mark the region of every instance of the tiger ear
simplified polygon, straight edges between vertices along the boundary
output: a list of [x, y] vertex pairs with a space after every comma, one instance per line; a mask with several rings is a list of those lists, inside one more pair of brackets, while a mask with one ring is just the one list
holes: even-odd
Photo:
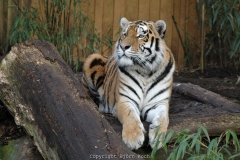
[[129, 22], [124, 16], [122, 19], [121, 17], [120, 24], [123, 30], [129, 23]]
[[160, 20], [155, 23], [156, 27], [157, 30], [161, 38], [164, 38], [166, 30], [166, 23], [162, 20]]

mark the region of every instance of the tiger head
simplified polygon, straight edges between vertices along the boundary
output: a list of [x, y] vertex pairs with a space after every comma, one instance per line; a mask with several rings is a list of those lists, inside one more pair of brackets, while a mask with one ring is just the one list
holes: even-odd
[[140, 21], [142, 20], [130, 22], [126, 18], [122, 18], [120, 22], [121, 28], [122, 28], [122, 32], [119, 39], [116, 43], [115, 50], [115, 57], [118, 63], [119, 67], [125, 67], [137, 69], [147, 72], [153, 72], [160, 66], [162, 62], [165, 58], [165, 53], [164, 46], [165, 48], [165, 43], [163, 39], [165, 34], [166, 28], [166, 24], [164, 21], [160, 20], [155, 23], [150, 21]]

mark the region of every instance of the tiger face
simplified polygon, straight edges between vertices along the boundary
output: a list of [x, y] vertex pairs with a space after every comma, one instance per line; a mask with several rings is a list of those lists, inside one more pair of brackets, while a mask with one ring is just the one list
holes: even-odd
[[164, 52], [162, 49], [164, 44], [163, 40], [166, 29], [166, 25], [164, 21], [160, 20], [155, 23], [150, 21], [138, 21], [130, 22], [125, 18], [121, 18], [120, 24], [122, 28], [122, 32], [120, 37], [116, 44], [115, 53], [115, 57], [120, 67], [132, 67], [136, 68], [143, 69], [147, 72], [154, 72], [164, 58]]

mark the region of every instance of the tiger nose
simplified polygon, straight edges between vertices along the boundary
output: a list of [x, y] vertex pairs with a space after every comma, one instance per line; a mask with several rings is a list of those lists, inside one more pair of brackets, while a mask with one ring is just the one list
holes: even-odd
[[120, 44], [121, 49], [124, 51], [130, 48], [132, 46], [128, 45]]

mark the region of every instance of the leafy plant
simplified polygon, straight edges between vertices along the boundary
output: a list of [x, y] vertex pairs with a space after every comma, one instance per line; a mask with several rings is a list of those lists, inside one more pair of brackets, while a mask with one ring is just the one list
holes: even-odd
[[[170, 146], [174, 148], [173, 150], [168, 157], [168, 160], [177, 160], [181, 159], [196, 160], [217, 160], [215, 159], [223, 160], [227, 159], [232, 160], [237, 157], [240, 157], [240, 144], [238, 138], [236, 134], [233, 130], [228, 130], [220, 135], [221, 136], [217, 137], [211, 139], [205, 127], [200, 127], [197, 132], [198, 133], [189, 134], [189, 130], [185, 130], [179, 133], [173, 132], [175, 131], [171, 131], [167, 134], [161, 134], [161, 136], [157, 137], [155, 137], [159, 139], [161, 137], [165, 152], [166, 150], [167, 152], [167, 143], [169, 143], [168, 147], [169, 146]], [[151, 157], [153, 160], [156, 153], [156, 148], [154, 148], [152, 152], [152, 155]]]
[[[26, 41], [28, 39], [39, 38], [37, 39], [49, 41], [55, 45], [62, 56], [67, 63], [76, 71], [80, 71], [82, 61], [91, 53], [99, 52], [99, 50], [104, 41], [100, 39], [99, 35], [94, 27], [94, 23], [85, 15], [83, 13], [81, 7], [80, 7], [84, 0], [39, 0], [38, 3], [38, 8], [28, 7], [19, 7], [17, 4], [10, 7], [17, 7], [19, 12], [15, 20], [14, 21], [10, 31], [8, 34], [9, 40], [6, 46], [12, 45]], [[112, 44], [107, 38], [108, 45], [110, 48]]]
[[170, 131], [167, 135], [164, 133], [158, 134], [160, 127], [159, 125], [156, 130], [155, 137], [154, 137], [157, 141], [154, 148], [153, 149], [151, 153], [151, 159], [154, 160], [155, 158], [155, 154], [156, 156], [158, 148], [157, 146], [159, 145], [160, 141], [161, 141], [163, 149], [164, 149], [166, 153], [167, 151], [167, 144], [171, 139], [174, 135], [175, 134], [177, 134], [173, 131]]
[[206, 40], [205, 42], [206, 46], [205, 51], [206, 55], [213, 55], [219, 59], [220, 63], [227, 67], [227, 60], [235, 59], [240, 57], [240, 24], [240, 0], [200, 0], [200, 5], [196, 6], [200, 17], [201, 13], [200, 9], [201, 5], [205, 5], [205, 22], [209, 28], [205, 28], [206, 34]]

